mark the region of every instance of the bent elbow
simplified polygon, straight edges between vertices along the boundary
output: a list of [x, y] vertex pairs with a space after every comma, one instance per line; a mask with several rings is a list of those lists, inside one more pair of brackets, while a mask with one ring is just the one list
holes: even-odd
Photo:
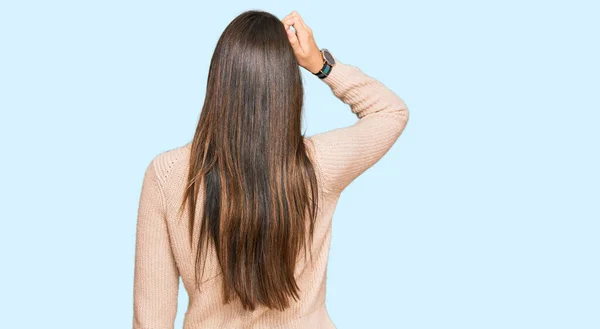
[[400, 100], [398, 109], [397, 114], [398, 112], [397, 132], [399, 137], [404, 130], [408, 122], [410, 117], [408, 108], [404, 101]]

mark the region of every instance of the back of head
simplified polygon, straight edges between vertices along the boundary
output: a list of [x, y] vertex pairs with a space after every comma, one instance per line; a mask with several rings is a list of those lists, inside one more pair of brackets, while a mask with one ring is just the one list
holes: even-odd
[[[300, 70], [282, 23], [278, 18], [267, 12], [253, 10], [244, 12], [235, 18], [226, 28], [219, 39], [211, 61], [207, 86], [206, 100], [204, 110], [212, 112], [207, 114], [218, 114], [223, 119], [232, 124], [252, 124], [244, 127], [244, 132], [251, 136], [259, 130], [269, 128], [271, 133], [284, 138], [284, 130], [291, 138], [300, 136], [300, 118], [303, 100], [303, 89]], [[260, 127], [269, 123], [274, 127]]]
[[[227, 26], [219, 39], [210, 64], [205, 100], [192, 144], [187, 188], [180, 209], [189, 203], [190, 243], [197, 245], [196, 268], [204, 268], [198, 264], [206, 260], [202, 253], [213, 244], [222, 270], [224, 301], [228, 302], [237, 295], [245, 308], [253, 309], [259, 304], [282, 310], [289, 306], [289, 297], [299, 298], [294, 272], [300, 250], [310, 245], [318, 206], [316, 172], [307, 154], [301, 129], [303, 90], [300, 70], [281, 20], [267, 12], [251, 10], [239, 15]], [[202, 214], [195, 215], [196, 202], [203, 185], [204, 206]], [[198, 241], [191, 241], [194, 225], [200, 225], [200, 237]], [[197, 284], [203, 280], [197, 275]]]

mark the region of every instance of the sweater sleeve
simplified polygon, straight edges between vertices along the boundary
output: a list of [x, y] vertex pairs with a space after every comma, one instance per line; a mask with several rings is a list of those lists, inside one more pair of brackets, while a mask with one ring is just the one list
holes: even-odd
[[147, 168], [143, 180], [137, 218], [135, 251], [133, 329], [173, 329], [177, 308], [179, 281], [179, 274], [170, 245], [167, 228], [164, 196], [158, 181], [154, 159]]
[[359, 120], [351, 126], [336, 129], [315, 135], [309, 138], [313, 145], [317, 159], [325, 184], [325, 191], [336, 194], [341, 193], [351, 182], [385, 155], [402, 133], [407, 123], [409, 115], [407, 107], [401, 98], [380, 82], [364, 73], [357, 67], [339, 62], [336, 57], [336, 65], [328, 76], [322, 80], [331, 88], [334, 95], [350, 107]]

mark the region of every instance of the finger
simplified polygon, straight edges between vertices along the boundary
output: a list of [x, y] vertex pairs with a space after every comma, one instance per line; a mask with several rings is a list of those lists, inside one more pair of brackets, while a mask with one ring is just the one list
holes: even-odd
[[292, 15], [293, 12], [287, 15], [283, 18], [281, 19], [282, 21], [288, 18]]
[[[291, 31], [295, 34], [298, 32], [297, 27], [293, 24], [298, 24], [294, 22], [293, 19], [289, 18], [287, 20], [283, 21], [282, 22], [286, 31]], [[293, 29], [290, 29], [290, 27], [293, 27]]]
[[293, 16], [295, 11], [293, 11], [291, 12], [282, 19], [283, 20], [284, 20], [292, 16]]
[[280, 20], [283, 22], [283, 23], [286, 29], [286, 31], [290, 27], [292, 23], [289, 18], [291, 17], [292, 13], [289, 14]]
[[304, 55], [304, 53], [301, 47], [298, 39], [295, 33], [291, 30], [287, 30], [288, 39], [291, 45], [293, 50], [296, 54], [303, 55]]
[[289, 27], [294, 25], [295, 23], [295, 22], [292, 16], [288, 16], [282, 20], [282, 22], [286, 28], [287, 29], [289, 29]]
[[299, 22], [304, 28], [304, 29], [309, 30], [308, 26], [306, 25], [304, 21], [300, 15], [297, 11], [293, 11], [291, 14], [292, 16], [297, 17], [297, 18]]
[[293, 26], [296, 31], [299, 38], [303, 41], [307, 40], [307, 36], [308, 38], [310, 34], [309, 32], [306, 28], [300, 21], [298, 17], [298, 16], [293, 15], [286, 19], [286, 23], [292, 26]]
[[282, 20], [282, 22], [286, 31], [290, 29], [290, 26], [292, 26], [293, 22], [289, 21], [289, 19], [287, 20]]

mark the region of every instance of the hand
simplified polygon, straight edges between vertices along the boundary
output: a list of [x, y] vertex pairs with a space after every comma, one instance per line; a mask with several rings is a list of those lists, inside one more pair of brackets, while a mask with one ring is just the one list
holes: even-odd
[[[324, 62], [322, 55], [314, 39], [312, 31], [304, 22], [299, 14], [295, 11], [294, 11], [282, 19], [287, 35], [299, 65], [303, 67], [314, 74], [320, 71], [323, 66]], [[296, 32], [290, 29], [290, 26], [293, 26]]]

